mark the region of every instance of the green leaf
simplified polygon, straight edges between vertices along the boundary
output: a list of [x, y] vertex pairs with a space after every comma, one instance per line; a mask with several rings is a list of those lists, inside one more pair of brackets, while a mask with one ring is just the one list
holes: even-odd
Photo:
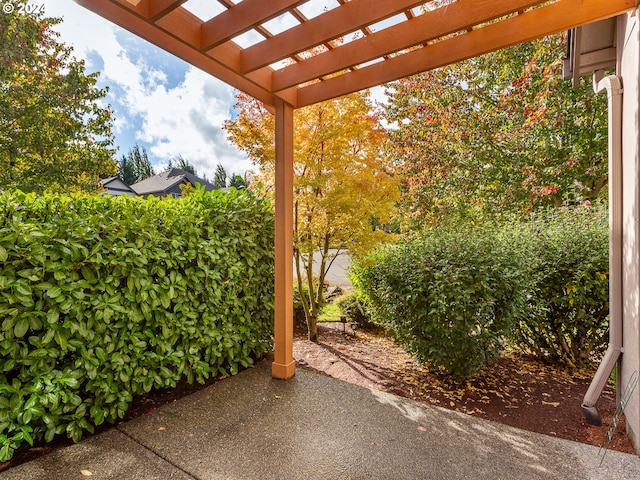
[[61, 329], [57, 330], [56, 331], [54, 337], [55, 340], [63, 351], [67, 351], [67, 341], [68, 339], [66, 333]]
[[59, 286], [55, 286], [53, 287], [47, 291], [46, 295], [51, 298], [54, 299], [58, 298], [61, 294], [62, 290]]
[[24, 336], [27, 332], [29, 328], [29, 319], [25, 318], [21, 318], [18, 322], [17, 321], [14, 327], [14, 335], [18, 338], [20, 338]]
[[21, 295], [26, 296], [31, 296], [32, 294], [31, 288], [28, 283], [22, 282], [16, 282], [15, 288], [17, 292]]
[[73, 377], [63, 377], [59, 379], [59, 382], [64, 385], [68, 386], [71, 388], [76, 388], [80, 385], [77, 379]]

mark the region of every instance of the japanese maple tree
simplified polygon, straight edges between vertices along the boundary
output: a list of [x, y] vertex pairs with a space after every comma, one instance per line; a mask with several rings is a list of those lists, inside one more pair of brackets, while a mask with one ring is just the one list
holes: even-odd
[[[373, 228], [374, 223], [387, 223], [394, 213], [394, 204], [399, 197], [397, 180], [388, 174], [382, 155], [383, 146], [387, 138], [385, 132], [379, 127], [378, 120], [366, 93], [359, 93], [295, 111], [294, 144], [294, 261], [310, 339], [317, 342], [317, 321], [322, 303], [325, 277], [337, 255], [347, 250], [352, 257], [366, 252], [390, 236], [382, 230]], [[260, 188], [269, 195], [273, 192], [275, 159], [274, 142], [274, 117], [257, 101], [241, 93], [238, 97], [239, 116], [225, 126], [231, 141], [244, 151], [258, 168], [252, 180], [252, 188]], [[313, 267], [314, 253], [319, 261], [317, 278]]]

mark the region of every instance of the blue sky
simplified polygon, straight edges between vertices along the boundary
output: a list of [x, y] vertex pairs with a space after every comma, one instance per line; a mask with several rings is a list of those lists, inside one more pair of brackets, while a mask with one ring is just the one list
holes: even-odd
[[136, 144], [145, 147], [156, 170], [162, 170], [171, 158], [181, 155], [195, 166], [198, 173], [212, 178], [218, 163], [222, 164], [228, 173], [243, 173], [252, 167], [246, 156], [227, 140], [222, 128], [223, 122], [234, 115], [235, 92], [233, 88], [103, 19], [70, 0], [30, 0], [32, 4], [43, 3], [48, 17], [61, 17], [65, 20], [56, 29], [61, 33], [61, 41], [73, 47], [76, 58], [86, 60], [88, 72], [100, 71], [100, 86], [108, 86], [110, 90], [106, 100], [115, 112], [114, 134], [119, 157]]

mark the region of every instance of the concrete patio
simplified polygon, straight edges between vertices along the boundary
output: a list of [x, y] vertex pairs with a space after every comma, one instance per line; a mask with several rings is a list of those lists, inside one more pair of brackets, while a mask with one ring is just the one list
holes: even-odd
[[599, 448], [520, 430], [342, 382], [322, 375], [299, 370], [291, 381], [271, 379], [269, 362], [263, 361], [258, 366], [85, 441], [0, 474], [2, 480], [45, 480], [86, 478], [89, 472], [92, 479], [162, 480], [167, 479], [354, 479], [547, 479], [640, 479], [640, 457], [608, 450], [600, 466]]

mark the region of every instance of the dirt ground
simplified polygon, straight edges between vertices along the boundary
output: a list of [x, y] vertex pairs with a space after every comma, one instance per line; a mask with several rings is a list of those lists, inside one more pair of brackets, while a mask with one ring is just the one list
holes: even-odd
[[[595, 372], [596, 367], [578, 372], [548, 366], [532, 360], [513, 355], [506, 356], [464, 381], [454, 382], [435, 377], [416, 364], [408, 354], [392, 339], [386, 335], [354, 330], [339, 323], [319, 323], [319, 344], [306, 340], [306, 327], [297, 324], [294, 339], [294, 356], [299, 367], [310, 370], [365, 387], [392, 393], [415, 400], [459, 411], [531, 431], [598, 446], [607, 446], [609, 424], [615, 411], [615, 396], [611, 385], [607, 385], [598, 403], [604, 426], [596, 427], [586, 424], [581, 409], [581, 402]], [[155, 392], [134, 398], [123, 421], [129, 420], [182, 397], [220, 380], [216, 377], [203, 384], [190, 385], [183, 381], [174, 390]], [[27, 445], [18, 450], [11, 461], [0, 463], [0, 472], [71, 444], [67, 438], [59, 438], [49, 444]], [[633, 454], [632, 444], [626, 434], [623, 416], [608, 448]], [[112, 428], [112, 424], [97, 428], [96, 433]]]
[[[319, 343], [308, 342], [305, 326], [297, 326], [294, 341], [294, 357], [300, 367], [319, 372], [352, 383], [506, 424], [522, 429], [597, 446], [607, 446], [609, 425], [616, 408], [615, 395], [612, 384], [608, 384], [597, 404], [603, 420], [602, 427], [587, 425], [582, 412], [581, 403], [595, 373], [595, 367], [577, 372], [551, 366], [513, 354], [502, 357], [489, 367], [462, 381], [447, 381], [432, 375], [415, 363], [409, 355], [392, 339], [385, 335], [353, 330], [339, 323], [319, 323]], [[632, 444], [625, 433], [624, 416], [619, 422], [608, 448], [634, 454]]]

